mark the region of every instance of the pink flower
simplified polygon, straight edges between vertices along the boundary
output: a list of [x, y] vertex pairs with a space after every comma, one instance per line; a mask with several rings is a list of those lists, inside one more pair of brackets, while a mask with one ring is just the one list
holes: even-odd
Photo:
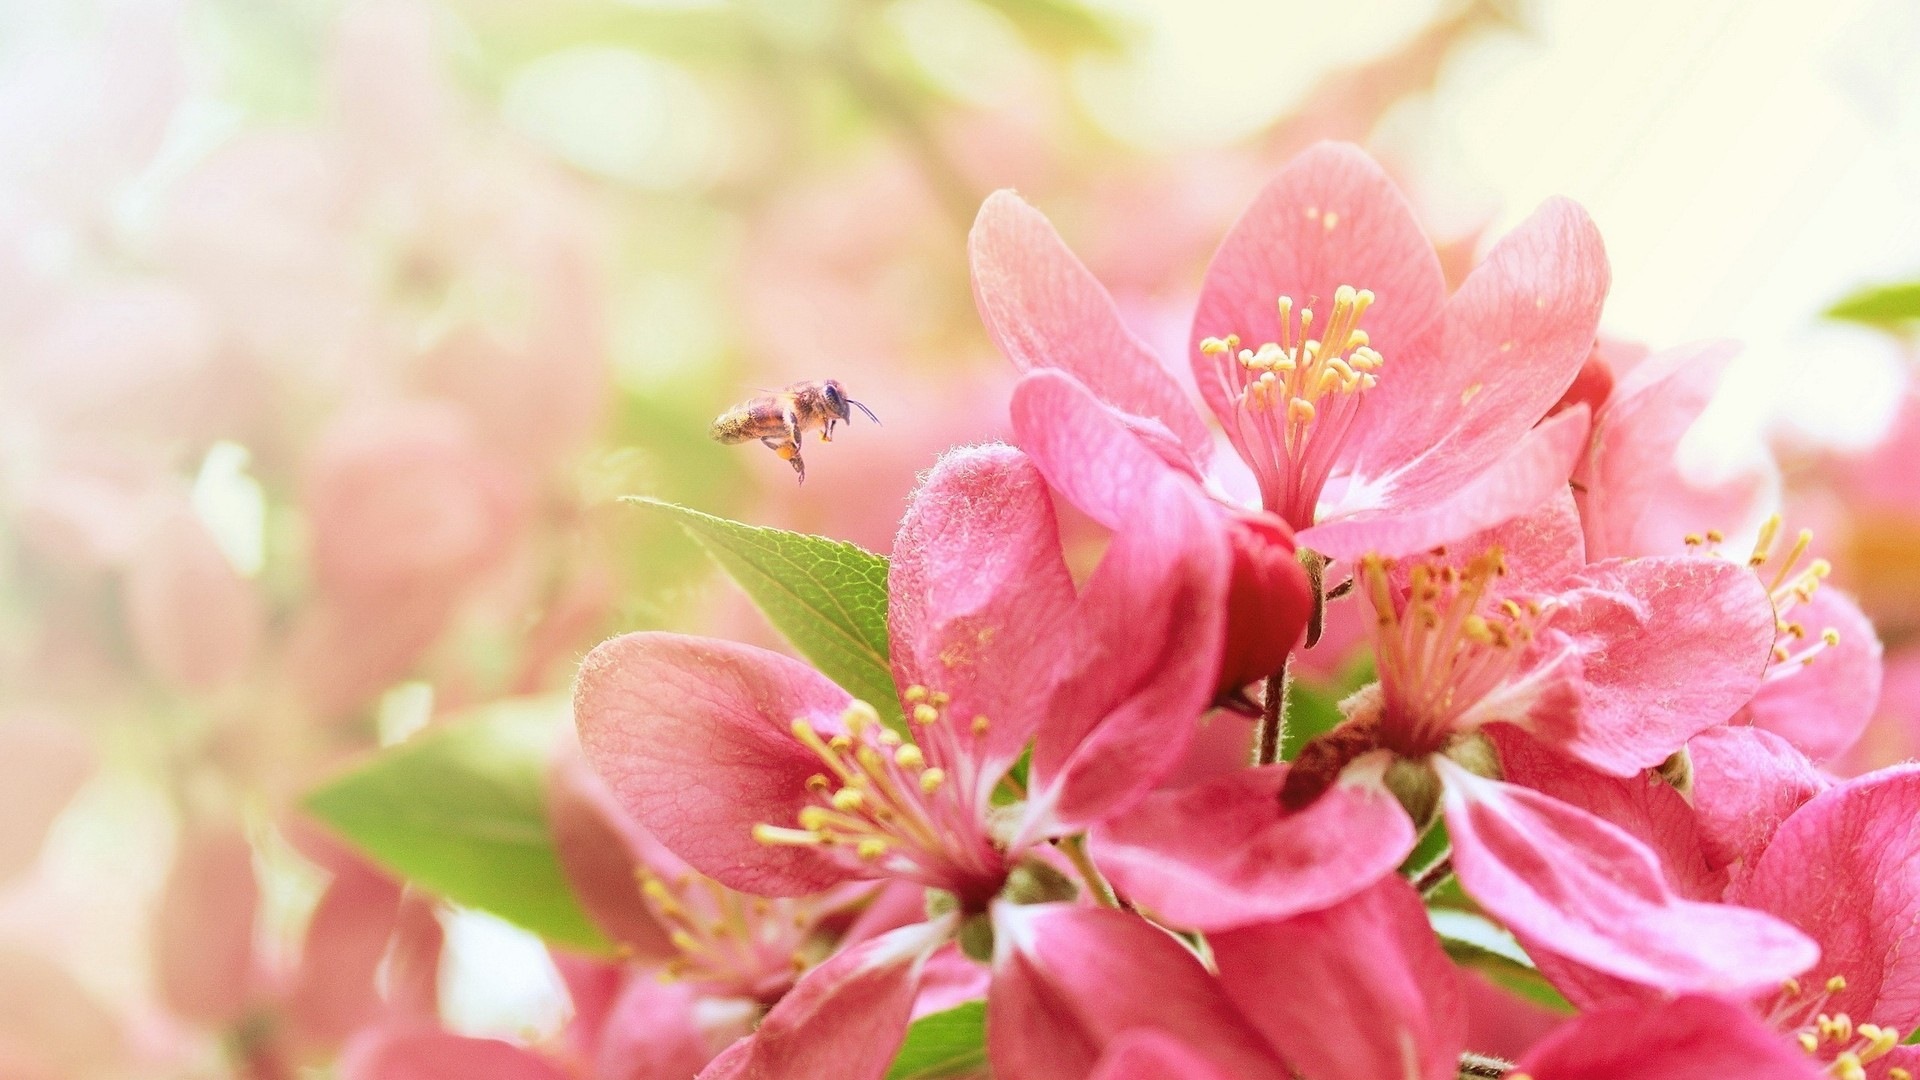
[[[1452, 836], [1454, 867], [1468, 893], [1517, 932], [1622, 978], [1671, 991], [1754, 991], [1799, 972], [1814, 961], [1811, 941], [1769, 916], [1676, 895], [1641, 842], [1599, 817], [1526, 787], [1497, 780], [1497, 745], [1474, 735], [1484, 728], [1543, 744], [1610, 775], [1631, 776], [1666, 759], [1692, 735], [1727, 719], [1754, 692], [1772, 639], [1772, 610], [1762, 587], [1741, 567], [1685, 557], [1582, 564], [1577, 520], [1565, 495], [1535, 514], [1459, 544], [1446, 555], [1395, 563], [1371, 557], [1361, 562], [1362, 589], [1374, 609], [1380, 681], [1346, 701], [1347, 722], [1308, 745], [1291, 766], [1218, 781], [1188, 792], [1158, 794], [1095, 832], [1095, 858], [1127, 896], [1177, 923], [1211, 931], [1301, 915], [1356, 893], [1397, 865], [1437, 807]], [[1210, 828], [1182, 829], [1198, 812]]]
[[[888, 594], [892, 663], [913, 739], [883, 727], [873, 711], [802, 664], [759, 649], [669, 634], [634, 633], [599, 646], [583, 665], [574, 706], [586, 754], [634, 817], [693, 868], [735, 889], [772, 896], [805, 894], [850, 880], [899, 879], [942, 891], [949, 914], [863, 942], [815, 969], [779, 1002], [749, 1045], [715, 1062], [713, 1075], [755, 1075], [779, 1054], [792, 1054], [780, 1076], [878, 1076], [902, 1034], [928, 955], [957, 935], [976, 952], [989, 931], [996, 942], [995, 988], [1028, 939], [1029, 909], [1009, 900], [1058, 900], [1073, 890], [1040, 841], [1082, 830], [1138, 800], [1176, 760], [1213, 691], [1220, 641], [1204, 628], [1220, 626], [1229, 566], [1200, 498], [1177, 487], [1154, 494], [1158, 513], [1129, 520], [1078, 596], [1062, 559], [1046, 487], [1026, 457], [1007, 447], [958, 450], [943, 459], [917, 493], [895, 544]], [[1034, 744], [1024, 803], [996, 811], [992, 795], [1030, 740]]]
[[[1599, 239], [1583, 212], [1563, 200], [1549, 203], [1500, 244], [1449, 299], [1436, 257], [1405, 202], [1379, 167], [1355, 148], [1324, 143], [1299, 155], [1264, 191], [1228, 236], [1209, 269], [1194, 324], [1191, 359], [1199, 389], [1258, 482], [1262, 505], [1298, 531], [1300, 544], [1330, 556], [1412, 553], [1496, 524], [1541, 503], [1571, 472], [1584, 432], [1583, 411], [1534, 428], [1575, 379], [1590, 348], [1609, 274]], [[1057, 368], [1083, 382], [1098, 398], [1171, 436], [1155, 445], [1197, 476], [1210, 448], [1208, 432], [1173, 379], [1146, 346], [1121, 326], [1109, 297], [1036, 212], [1007, 192], [985, 204], [971, 238], [976, 301], [1001, 350], [1023, 370]]]

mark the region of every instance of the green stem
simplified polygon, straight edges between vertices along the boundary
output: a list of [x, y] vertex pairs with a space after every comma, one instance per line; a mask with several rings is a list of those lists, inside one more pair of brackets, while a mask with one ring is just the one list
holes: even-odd
[[1454, 872], [1450, 850], [1439, 856], [1435, 861], [1416, 875], [1412, 883], [1423, 899], [1429, 898], [1454, 876]]
[[1253, 764], [1259, 766], [1274, 764], [1280, 760], [1286, 725], [1286, 701], [1290, 680], [1291, 653], [1281, 669], [1268, 677], [1265, 686], [1262, 714], [1257, 728]]
[[1118, 909], [1120, 905], [1117, 897], [1111, 886], [1093, 863], [1086, 851], [1084, 834], [1077, 834], [1060, 839], [1058, 846], [1067, 856], [1096, 900], [1101, 906]]

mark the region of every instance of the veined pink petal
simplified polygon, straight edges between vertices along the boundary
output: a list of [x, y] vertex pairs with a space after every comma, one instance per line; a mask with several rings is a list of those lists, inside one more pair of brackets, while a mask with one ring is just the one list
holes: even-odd
[[1342, 1080], [1347, 1077], [1404, 1078], [1408, 1080], [1455, 1080], [1466, 1033], [1466, 1016], [1456, 970], [1434, 936], [1420, 898], [1404, 880], [1391, 873], [1357, 895], [1327, 909], [1210, 936], [1223, 988], [1238, 1007], [1305, 1080]]
[[1027, 816], [1016, 842], [1065, 829], [1083, 828], [1121, 810], [1147, 793], [1178, 761], [1213, 697], [1220, 668], [1231, 560], [1207, 499], [1182, 479], [1166, 478], [1142, 499], [1140, 510], [1118, 533], [1087, 584], [1075, 612], [1074, 667], [1056, 687], [1034, 745]]
[[[1063, 557], [1047, 484], [1022, 452], [1002, 445], [954, 450], [943, 457], [913, 497], [894, 545], [889, 580], [888, 620], [895, 680], [902, 689], [915, 685], [950, 695], [950, 723], [965, 727], [977, 717], [989, 718], [984, 738], [922, 739], [927, 758], [957, 777], [972, 775], [983, 800], [1034, 733], [1049, 687], [1070, 639], [1075, 590]], [[970, 757], [965, 763], [948, 760], [956, 750]]]
[[1658, 764], [1693, 736], [1731, 717], [1756, 691], [1774, 638], [1774, 613], [1764, 587], [1748, 569], [1723, 560], [1694, 557], [1662, 557], [1598, 562], [1564, 582], [1548, 635], [1570, 638], [1581, 657], [1578, 707], [1555, 715], [1533, 717], [1528, 727], [1545, 741], [1603, 771], [1624, 777]]
[[1705, 341], [1664, 350], [1647, 358], [1620, 378], [1606, 406], [1596, 416], [1590, 445], [1576, 475], [1589, 547], [1595, 559], [1685, 552], [1686, 535], [1735, 530], [1752, 518], [1758, 498], [1777, 485], [1777, 476], [1765, 471], [1745, 473], [1704, 488], [1683, 475], [1676, 456], [1681, 440], [1707, 405], [1738, 345], [1728, 341]]
[[[1837, 631], [1838, 641], [1802, 662], [1791, 660], [1776, 665], [1735, 722], [1746, 722], [1777, 734], [1818, 762], [1829, 761], [1856, 743], [1879, 705], [1883, 668], [1883, 648], [1872, 624], [1851, 598], [1824, 585], [1807, 600], [1797, 602], [1784, 616], [1805, 629], [1808, 642], [1817, 642], [1824, 630]], [[1792, 653], [1806, 645], [1782, 639]]]
[[1657, 857], [1669, 887], [1680, 896], [1697, 900], [1720, 900], [1728, 881], [1723, 868], [1708, 859], [1702, 833], [1693, 808], [1675, 788], [1652, 772], [1622, 778], [1601, 773], [1576, 760], [1551, 751], [1520, 731], [1496, 727], [1488, 730], [1499, 750], [1503, 778], [1509, 783], [1527, 787], [1615, 825], [1646, 846]]
[[1845, 988], [1830, 995], [1818, 1009], [1907, 1031], [1920, 1021], [1920, 871], [1920, 822], [1913, 809], [1920, 804], [1920, 765], [1906, 764], [1862, 776], [1815, 797], [1784, 821], [1763, 853], [1730, 893], [1731, 900], [1765, 910], [1803, 929], [1821, 945], [1821, 956], [1805, 985], [1819, 987], [1835, 974], [1845, 978]]
[[1124, 897], [1170, 924], [1209, 932], [1294, 916], [1345, 900], [1394, 870], [1414, 846], [1414, 830], [1405, 812], [1381, 784], [1384, 761], [1356, 763], [1332, 787], [1301, 812], [1282, 813], [1277, 796], [1286, 774], [1286, 765], [1247, 769], [1184, 789], [1155, 792], [1131, 810], [1097, 827], [1093, 835], [1092, 857]]
[[1762, 993], [1810, 967], [1819, 956], [1816, 944], [1794, 928], [1757, 910], [1685, 900], [1670, 889], [1655, 856], [1626, 832], [1583, 811], [1526, 788], [1477, 777], [1444, 757], [1430, 758], [1445, 779], [1444, 812], [1453, 843], [1454, 867], [1467, 893], [1519, 935], [1582, 965], [1643, 985], [1678, 993], [1706, 991], [1733, 995]]
[[1119, 529], [1153, 487], [1178, 469], [1152, 450], [1116, 411], [1102, 404], [1086, 386], [1061, 372], [1042, 370], [1028, 374], [1017, 384], [1009, 407], [1016, 440], [1054, 489], [1076, 508], [1109, 529]]
[[[1483, 530], [1446, 543], [1446, 562], [1462, 567], [1489, 549], [1500, 549], [1504, 571], [1499, 582], [1500, 593], [1545, 593], [1587, 565], [1581, 524], [1571, 489], [1562, 484], [1544, 501], [1530, 511]], [[1396, 590], [1405, 591], [1410, 583], [1410, 562], [1396, 563], [1388, 577]]]
[[1584, 409], [1576, 406], [1521, 434], [1510, 451], [1474, 471], [1455, 474], [1433, 472], [1412, 476], [1385, 501], [1361, 495], [1372, 506], [1330, 513], [1321, 522], [1297, 534], [1300, 546], [1343, 559], [1369, 553], [1391, 556], [1415, 554], [1493, 527], [1536, 509], [1563, 489], [1586, 439], [1588, 418]]
[[583, 760], [566, 753], [549, 767], [547, 808], [557, 856], [575, 895], [598, 927], [640, 958], [664, 959], [676, 954], [666, 929], [658, 925], [642, 897], [639, 874], [650, 870], [644, 856], [648, 844], [636, 821], [621, 807], [610, 789]]
[[304, 1048], [331, 1051], [380, 1013], [377, 977], [395, 930], [402, 890], [400, 884], [366, 864], [347, 864], [337, 869], [309, 919], [299, 965], [286, 1006], [291, 1032]]
[[924, 962], [953, 930], [951, 917], [896, 930], [840, 953], [807, 974], [767, 1015], [752, 1038], [731, 1048], [701, 1075], [704, 1080], [878, 1080], [886, 1072], [905, 1034]]
[[1235, 1074], [1218, 1065], [1187, 1044], [1170, 1035], [1155, 1030], [1137, 1030], [1122, 1035], [1109, 1044], [1092, 1075], [1092, 1080], [1138, 1080], [1149, 1077], [1159, 1080], [1235, 1080]]
[[792, 720], [806, 717], [819, 731], [838, 732], [850, 696], [808, 666], [779, 654], [730, 642], [645, 631], [624, 635], [597, 646], [583, 662], [573, 698], [575, 719], [588, 760], [612, 788], [621, 805], [666, 846], [700, 872], [734, 888], [766, 895], [798, 895], [819, 890], [848, 878], [845, 869], [805, 847], [764, 845], [752, 836], [755, 824], [791, 825], [811, 799], [806, 780], [821, 770], [822, 762], [791, 734]]
[[1715, 866], [1728, 867], [1744, 862], [1749, 870], [1781, 823], [1802, 806], [1831, 786], [1833, 782], [1788, 742], [1763, 729], [1739, 726], [1721, 726], [1704, 731], [1689, 741], [1688, 748], [1694, 774], [1693, 803], [1705, 853]]
[[491, 1080], [569, 1080], [565, 1071], [528, 1050], [502, 1040], [462, 1036], [431, 1029], [373, 1031], [350, 1046], [336, 1067], [342, 1080], [471, 1080], [476, 1077], [487, 1077]]
[[992, 907], [995, 940], [994, 973], [988, 999], [987, 1025], [989, 1057], [998, 1080], [1075, 1080], [1091, 1075], [1110, 1045], [1132, 1031], [1162, 1031], [1203, 1048], [1229, 1075], [1245, 1080], [1284, 1080], [1287, 1071], [1225, 997], [1218, 983], [1186, 948], [1166, 933], [1132, 914], [1069, 904], [1016, 905], [997, 900]]
[[1068, 248], [1044, 216], [1008, 189], [992, 193], [982, 206], [968, 239], [974, 295], [983, 323], [1003, 353], [1022, 372], [1053, 367], [1071, 373], [1101, 399], [1121, 410], [1162, 422], [1196, 461], [1205, 461], [1212, 447], [1212, 437], [1177, 381], [1150, 348], [1124, 326], [1107, 291]]
[[1374, 347], [1393, 361], [1438, 317], [1447, 296], [1439, 262], [1405, 199], [1379, 165], [1354, 145], [1322, 142], [1297, 155], [1262, 191], [1228, 233], [1208, 268], [1189, 341], [1191, 363], [1203, 397], [1232, 433], [1233, 406], [1228, 402], [1217, 365], [1232, 363], [1232, 358], [1205, 355], [1197, 347], [1202, 339], [1237, 334], [1249, 348], [1278, 338], [1277, 299], [1288, 295], [1298, 306], [1330, 301], [1341, 284], [1372, 291], [1377, 299], [1364, 324]]
[[215, 1029], [239, 1021], [254, 996], [254, 921], [259, 898], [250, 845], [238, 828], [226, 825], [191, 825], [184, 829], [154, 924], [154, 966], [160, 999], [175, 1016]]
[[[1343, 445], [1353, 488], [1343, 504], [1357, 496], [1371, 496], [1377, 505], [1398, 505], [1401, 491], [1429, 491], [1457, 485], [1499, 460], [1551, 408], [1576, 377], [1591, 350], [1610, 275], [1600, 234], [1582, 208], [1567, 200], [1553, 198], [1497, 243], [1447, 302], [1444, 313], [1416, 343], [1397, 352], [1378, 342], [1374, 347], [1386, 357], [1376, 388], [1366, 391], [1355, 424]], [[1342, 508], [1323, 507], [1321, 521], [1341, 515]], [[1386, 309], [1388, 299], [1382, 295], [1374, 309]]]
[[37, 858], [49, 829], [95, 769], [95, 754], [88, 739], [73, 727], [37, 719], [16, 719], [0, 725], [0, 883], [5, 883], [29, 869]]
[[[666, 981], [643, 970], [628, 980], [603, 1027], [594, 1058], [593, 1080], [649, 1080], [694, 1077], [724, 1048], [750, 1032], [755, 1009], [751, 1002], [740, 1001], [730, 1010], [721, 1000], [703, 1001], [700, 990], [687, 983]], [[719, 1012], [718, 1023], [704, 1022], [702, 1006], [707, 1013]]]
[[1692, 996], [1650, 1006], [1627, 1004], [1590, 1011], [1540, 1042], [1508, 1075], [1515, 1080], [1704, 1080], [1818, 1080], [1826, 1075], [1809, 1057], [1738, 1004], [1712, 998]]

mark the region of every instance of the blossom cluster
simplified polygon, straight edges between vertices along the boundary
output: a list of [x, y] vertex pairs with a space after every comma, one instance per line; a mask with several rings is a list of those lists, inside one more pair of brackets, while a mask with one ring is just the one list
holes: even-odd
[[[588, 910], [651, 976], [573, 971], [583, 1045], [705, 1079], [885, 1077], [919, 1020], [984, 1001], [984, 1060], [965, 1067], [1006, 1080], [1290, 1077], [1910, 1078], [1920, 1057], [1902, 1041], [1920, 1020], [1913, 942], [1920, 920], [1920, 770], [1903, 764], [1843, 779], [1825, 767], [1859, 738], [1879, 697], [1880, 646], [1869, 623], [1771, 506], [1771, 477], [1745, 474], [1703, 486], [1675, 458], [1732, 350], [1716, 342], [1651, 352], [1599, 336], [1610, 271], [1596, 226], [1570, 201], [1542, 205], [1451, 288], [1433, 247], [1384, 170], [1356, 148], [1322, 143], [1297, 156], [1262, 190], [1213, 256], [1188, 336], [1191, 380], [1219, 432], [1041, 215], [1011, 192], [988, 198], [969, 238], [975, 300], [990, 336], [1022, 375], [1011, 399], [1012, 441], [947, 451], [914, 493], [887, 564], [886, 628], [897, 701], [862, 701], [802, 661], [754, 646], [658, 631], [606, 641], [583, 661], [573, 705], [585, 761], [557, 765], [554, 810], [561, 856]], [[1358, 642], [1363, 676], [1328, 721], [1307, 730], [1295, 682], [1340, 641]], [[1492, 988], [1475, 962], [1493, 953], [1554, 1012]], [[1062, 530], [1098, 533], [1098, 561], [1079, 559]], [[1207, 750], [1242, 741], [1240, 761]]]

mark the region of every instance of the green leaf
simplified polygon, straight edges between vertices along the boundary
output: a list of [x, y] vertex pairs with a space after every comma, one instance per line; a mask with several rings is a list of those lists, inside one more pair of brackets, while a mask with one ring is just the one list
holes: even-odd
[[566, 880], [553, 843], [546, 808], [545, 775], [556, 732], [570, 714], [565, 698], [512, 699], [430, 730], [375, 757], [314, 791], [305, 799], [305, 807], [376, 863], [447, 900], [495, 914], [561, 946], [609, 955], [615, 949], [584, 913]]
[[1872, 286], [1858, 291], [1836, 302], [1824, 313], [1830, 318], [1884, 327], [1920, 320], [1920, 282], [1905, 282]]
[[852, 544], [827, 538], [735, 522], [656, 499], [635, 496], [628, 501], [673, 515], [714, 556], [780, 632], [823, 673], [853, 695], [872, 704], [888, 724], [903, 732], [905, 726], [890, 668], [887, 626], [887, 559]]
[[931, 1080], [977, 1070], [985, 1063], [985, 1003], [976, 1001], [924, 1016], [910, 1026], [900, 1052], [886, 1075], [886, 1080]]
[[1294, 678], [1289, 685], [1287, 701], [1287, 721], [1282, 744], [1282, 760], [1294, 761], [1305, 743], [1337, 726], [1343, 718], [1338, 706], [1340, 701], [1373, 680], [1374, 668], [1370, 657], [1358, 657], [1350, 663], [1331, 681], [1301, 675]]
[[1576, 1010], [1539, 972], [1525, 952], [1509, 932], [1472, 912], [1434, 908], [1427, 914], [1446, 952], [1457, 964], [1477, 970], [1500, 985], [1549, 1009], [1569, 1015]]

